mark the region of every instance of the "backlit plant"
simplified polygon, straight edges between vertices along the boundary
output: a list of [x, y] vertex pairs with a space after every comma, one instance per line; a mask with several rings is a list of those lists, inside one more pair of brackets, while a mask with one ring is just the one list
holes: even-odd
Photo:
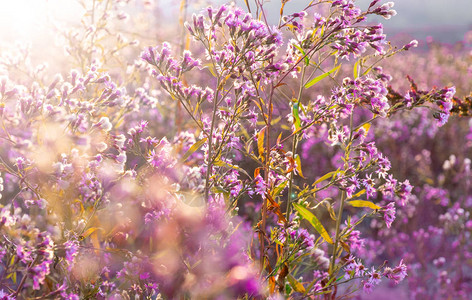
[[[435, 289], [426, 290], [433, 274], [438, 294], [465, 298], [471, 287], [466, 275], [470, 270], [470, 263], [453, 271], [447, 268], [470, 258], [470, 172], [470, 143], [457, 149], [463, 151], [433, 164], [428, 144], [437, 139], [451, 115], [466, 115], [471, 100], [465, 96], [467, 85], [461, 82], [459, 100], [454, 86], [418, 87], [415, 80], [425, 81], [420, 73], [394, 79], [386, 72], [401, 73], [394, 63], [399, 55], [416, 57], [405, 52], [419, 43], [415, 40], [397, 48], [387, 41], [382, 25], [368, 22], [370, 16], [394, 17], [393, 2], [373, 1], [363, 10], [352, 0], [310, 1], [301, 12], [284, 15], [285, 1], [281, 2], [280, 19], [272, 25], [261, 2], [209, 7], [189, 18], [179, 44], [162, 32], [157, 33], [163, 44], [126, 31], [120, 22], [141, 23], [123, 10], [134, 1], [83, 1], [88, 12], [83, 21], [83, 28], [62, 32], [70, 65], [76, 68], [53, 75], [28, 63], [27, 52], [2, 58], [5, 76], [0, 81], [1, 110], [0, 183], [1, 198], [0, 219], [0, 298], [123, 299], [338, 299], [355, 294], [370, 293], [383, 281], [396, 285], [407, 277], [411, 297], [434, 297]], [[426, 227], [412, 225], [423, 221], [421, 210], [437, 217]], [[137, 1], [153, 10], [159, 7]], [[400, 151], [398, 143], [410, 145]], [[108, 34], [119, 33], [116, 41]], [[437, 252], [423, 253], [435, 247]]]

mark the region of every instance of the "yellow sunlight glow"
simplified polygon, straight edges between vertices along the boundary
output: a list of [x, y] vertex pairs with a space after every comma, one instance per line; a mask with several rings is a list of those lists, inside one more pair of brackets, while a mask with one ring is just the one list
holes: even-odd
[[77, 1], [71, 0], [0, 0], [0, 42], [4, 43], [16, 40], [31, 41], [39, 38], [45, 33], [47, 33], [48, 18], [52, 18], [56, 20], [66, 20], [75, 19], [79, 20], [82, 15], [81, 7]]

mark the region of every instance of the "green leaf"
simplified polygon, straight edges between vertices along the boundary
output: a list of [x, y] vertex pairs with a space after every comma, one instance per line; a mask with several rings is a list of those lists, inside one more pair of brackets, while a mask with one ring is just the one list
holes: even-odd
[[373, 209], [380, 209], [381, 207], [377, 205], [372, 202], [364, 200], [352, 200], [347, 202], [352, 206], [357, 207], [367, 207]]
[[316, 77], [305, 84], [305, 88], [308, 88], [312, 86], [323, 79], [335, 72], [339, 69], [341, 65], [338, 65], [329, 71]]
[[218, 159], [213, 164], [213, 165], [223, 167], [223, 166], [231, 168], [240, 172], [244, 174], [248, 177], [250, 177], [250, 175], [243, 169], [238, 166], [234, 165], [228, 163]]
[[301, 52], [304, 57], [305, 64], [307, 67], [310, 63], [308, 57], [307, 57], [305, 52], [304, 51], [300, 46], [293, 44], [294, 47]]
[[188, 158], [189, 157], [196, 151], [206, 142], [207, 138], [208, 137], [206, 137], [199, 141], [198, 141], [191, 146], [186, 152], [183, 156], [181, 160], [182, 160], [182, 162], [186, 161]]
[[363, 128], [365, 132], [365, 135], [366, 137], [371, 127], [371, 124], [369, 123], [367, 123], [363, 125], [358, 129]]
[[211, 190], [212, 192], [217, 193], [228, 194], [228, 191], [221, 187], [214, 186], [216, 187], [212, 187]]
[[372, 67], [369, 67], [367, 70], [362, 73], [362, 76], [364, 76], [368, 74], [372, 69]]
[[273, 191], [273, 197], [276, 197], [287, 185], [289, 181], [288, 180], [281, 183], [276, 187], [275, 188]]
[[213, 66], [211, 63], [207, 63], [209, 64], [206, 64], [203, 66], [207, 67], [211, 74], [215, 77], [217, 77]]
[[364, 189], [360, 191], [351, 197], [351, 199], [356, 198], [364, 194], [366, 191], [365, 189]]
[[281, 124], [280, 127], [284, 130], [290, 130], [292, 129], [288, 126], [284, 124]]
[[297, 101], [293, 103], [292, 108], [292, 114], [294, 118], [295, 131], [296, 130], [297, 130], [301, 127], [301, 123], [299, 115], [299, 102]]
[[[333, 276], [326, 284], [325, 286], [329, 286], [332, 282], [334, 282], [335, 279], [336, 281], [336, 277]], [[335, 269], [339, 269], [337, 268], [335, 267]]]
[[295, 154], [295, 155], [296, 169], [297, 170], [299, 175], [303, 178], [306, 178], [303, 175], [301, 167], [301, 160], [299, 155], [297, 154]]
[[359, 64], [361, 60], [360, 58], [354, 65], [353, 71], [354, 79], [354, 80], [358, 78]]
[[303, 218], [309, 221], [309, 222], [315, 229], [328, 243], [333, 244], [333, 242], [331, 238], [326, 230], [316, 216], [307, 209], [304, 207], [296, 203], [292, 203], [294, 207]]
[[293, 276], [289, 274], [287, 277], [287, 278], [289, 282], [291, 287], [297, 292], [301, 293], [305, 293], [306, 291], [306, 290], [302, 284], [298, 281]]
[[271, 124], [271, 126], [275, 125], [283, 118], [280, 116], [274, 119], [272, 119]]
[[337, 171], [333, 171], [326, 174], [317, 180], [313, 183], [313, 186], [317, 184], [334, 176], [339, 173], [345, 172], [341, 170], [335, 170]]
[[330, 290], [323, 290], [319, 292], [317, 292], [314, 294], [315, 296], [320, 295], [332, 293], [332, 292], [331, 288]]

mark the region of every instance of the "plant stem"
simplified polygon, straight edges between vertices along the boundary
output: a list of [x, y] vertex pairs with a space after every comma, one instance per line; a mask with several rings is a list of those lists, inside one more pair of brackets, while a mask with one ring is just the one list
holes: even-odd
[[[272, 116], [272, 103], [274, 90], [274, 86], [271, 86], [270, 94], [269, 98], [268, 107], [268, 121], [265, 130], [266, 141], [266, 145], [265, 166], [265, 176], [264, 180], [266, 184], [266, 193], [269, 193], [269, 183], [270, 161], [270, 154], [271, 150], [270, 143], [270, 135]], [[265, 247], [264, 243], [265, 233], [267, 214], [267, 196], [263, 196], [263, 203], [261, 217], [260, 240], [260, 251], [261, 275], [264, 270]]]
[[[331, 278], [335, 275], [335, 270], [336, 258], [341, 235], [340, 232], [340, 226], [342, 219], [342, 215], [346, 198], [346, 193], [347, 192], [343, 191], [341, 197], [341, 201], [338, 212], [336, 220], [336, 229], [335, 242], [333, 246], [333, 251], [331, 261], [330, 270], [330, 276]], [[350, 118], [350, 125], [349, 123], [350, 130], [349, 141], [345, 149], [345, 156], [344, 169], [348, 168], [348, 164], [353, 137], [353, 113], [351, 113]]]
[[[184, 52], [185, 48], [186, 36], [186, 29], [184, 25], [185, 22], [187, 18], [187, 9], [188, 5], [187, 0], [182, 0], [180, 6], [180, 13], [181, 11], [179, 23], [180, 23], [181, 28], [181, 32], [180, 51], [180, 56], [183, 57]], [[182, 125], [182, 117], [181, 110], [182, 112], [181, 105], [183, 105], [180, 100], [176, 104], [176, 108], [174, 114], [174, 121], [176, 129], [176, 134], [181, 131]]]
[[39, 259], [39, 255], [38, 254], [32, 262], [31, 262], [26, 270], [26, 274], [24, 274], [22, 279], [18, 286], [17, 290], [10, 296], [14, 297], [17, 297], [18, 295], [21, 291], [26, 281], [29, 270], [36, 264]]
[[333, 246], [333, 251], [331, 260], [330, 271], [330, 277], [334, 276], [336, 259], [338, 249], [338, 245], [340, 241], [340, 226], [342, 219], [342, 215], [346, 198], [346, 193], [342, 191], [341, 201], [338, 212], [336, 222], [336, 231], [335, 242]]
[[[286, 211], [286, 217], [289, 222], [290, 217], [291, 205], [293, 186], [294, 171], [293, 169], [290, 173], [289, 185], [288, 190], [288, 195]], [[304, 86], [304, 76], [305, 78], [306, 65], [304, 64], [302, 68], [301, 81], [298, 95], [297, 100], [299, 104], [301, 102], [301, 98]], [[293, 159], [295, 159], [296, 151], [297, 151], [298, 139], [298, 134], [295, 134], [293, 138], [292, 145], [292, 155]]]
[[204, 197], [205, 201], [208, 202], [209, 198], [210, 179], [212, 170], [213, 160], [212, 156], [213, 138], [214, 127], [215, 127], [216, 114], [218, 106], [218, 99], [220, 83], [220, 79], [218, 77], [217, 84], [217, 88], [215, 93], [215, 97], [213, 100], [213, 105], [212, 118], [210, 127], [210, 131], [208, 139], [208, 146], [207, 165], [206, 180], [205, 179]]
[[[95, 28], [91, 35], [91, 41], [89, 59], [89, 64], [91, 64], [93, 60], [93, 51], [94, 45], [95, 33], [97, 29]], [[95, 4], [96, 0], [93, 0], [92, 6], [91, 17], [91, 25], [94, 26], [95, 24]]]

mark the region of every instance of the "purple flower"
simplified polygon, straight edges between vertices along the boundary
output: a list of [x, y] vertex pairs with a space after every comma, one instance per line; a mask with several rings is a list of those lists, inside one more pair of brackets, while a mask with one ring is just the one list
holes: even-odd
[[399, 198], [400, 206], [404, 206], [407, 202], [411, 194], [413, 187], [410, 183], [409, 180], [405, 180], [404, 182], [400, 183], [398, 187], [397, 188], [396, 193]]
[[384, 218], [387, 228], [390, 228], [392, 223], [395, 219], [395, 215], [396, 211], [395, 210], [395, 206], [394, 202], [390, 202], [390, 203], [386, 205], [383, 209], [384, 209]]
[[368, 280], [368, 281], [374, 285], [378, 285], [380, 283], [381, 279], [381, 274], [376, 271], [374, 267], [372, 267], [371, 271], [367, 272]]
[[[355, 258], [352, 254], [350, 254], [345, 263], [344, 271], [349, 272], [355, 270], [356, 263]], [[347, 278], [348, 280], [349, 276]], [[349, 275], [350, 274], [346, 274], [348, 275]]]
[[303, 228], [299, 228], [298, 230], [294, 231], [291, 232], [291, 238], [295, 240], [300, 242], [302, 247], [306, 249], [311, 249], [314, 247], [315, 241], [314, 236], [310, 234], [307, 230]]
[[367, 199], [368, 199], [374, 196], [376, 192], [374, 179], [372, 179], [372, 174], [367, 174], [366, 177], [366, 179], [362, 180], [362, 184], [365, 188], [365, 191]]
[[384, 4], [383, 4], [372, 11], [372, 12], [385, 18], [386, 19], [390, 19], [391, 17], [396, 15], [397, 13], [395, 10], [391, 9], [394, 5], [394, 2], [388, 2]]
[[45, 261], [40, 264], [35, 266], [34, 266], [27, 271], [32, 275], [33, 279], [33, 289], [35, 290], [39, 290], [44, 282], [46, 277], [50, 272], [50, 263], [52, 262]]
[[145, 280], [149, 278], [150, 278], [150, 273], [148, 272], [143, 272], [145, 273], [141, 273], [139, 276], [140, 280]]
[[92, 126], [103, 130], [108, 132], [109, 131], [111, 130], [113, 126], [109, 120], [109, 118], [107, 117], [103, 117], [99, 120], [100, 121]]
[[361, 250], [364, 246], [365, 240], [360, 238], [360, 236], [361, 232], [357, 230], [352, 230], [347, 240], [350, 246], [351, 250]]
[[265, 195], [267, 188], [267, 186], [263, 178], [262, 178], [259, 173], [254, 180], [255, 183], [255, 187], [254, 187], [256, 194], [257, 194], [263, 197]]
[[439, 112], [438, 121], [438, 126], [440, 127], [446, 124], [449, 118], [450, 114], [441, 112], [440, 114]]
[[359, 261], [358, 261], [354, 263], [355, 276], [364, 276], [366, 269], [364, 265]]
[[80, 299], [79, 295], [78, 295], [74, 293], [68, 293], [64, 291], [61, 294], [61, 299], [68, 300], [78, 300]]
[[418, 42], [417, 40], [413, 40], [407, 44], [403, 47], [404, 50], [408, 50], [413, 47], [417, 47], [418, 46]]
[[66, 253], [66, 257], [65, 255], [66, 261], [68, 261], [70, 265], [71, 264], [75, 261], [74, 260], [78, 253], [79, 246], [77, 241], [74, 241], [70, 240], [66, 242], [65, 241], [64, 245]]
[[6, 206], [1, 208], [0, 211], [0, 228], [4, 226], [10, 227], [11, 226], [15, 225], [15, 224], [17, 220], [16, 216], [10, 214], [11, 206], [9, 205]]
[[369, 281], [364, 281], [363, 284], [363, 291], [368, 294], [372, 292], [373, 284]]
[[4, 290], [0, 290], [0, 300], [14, 300], [15, 298], [10, 296], [8, 293], [4, 292]]
[[243, 266], [237, 266], [231, 269], [228, 275], [229, 287], [233, 292], [235, 296], [250, 295], [254, 297], [258, 296], [261, 289], [261, 285], [259, 280], [256, 274], [250, 268]]
[[154, 168], [163, 170], [166, 169], [173, 168], [177, 162], [172, 153], [172, 147], [170, 143], [169, 143], [165, 137], [159, 141], [159, 144], [155, 146], [155, 148], [151, 150], [148, 157], [148, 161]]
[[398, 266], [393, 269], [386, 267], [384, 270], [383, 275], [387, 278], [394, 281], [395, 284], [397, 284], [403, 280], [407, 275], [407, 266], [403, 263], [403, 259], [402, 259], [399, 264]]

